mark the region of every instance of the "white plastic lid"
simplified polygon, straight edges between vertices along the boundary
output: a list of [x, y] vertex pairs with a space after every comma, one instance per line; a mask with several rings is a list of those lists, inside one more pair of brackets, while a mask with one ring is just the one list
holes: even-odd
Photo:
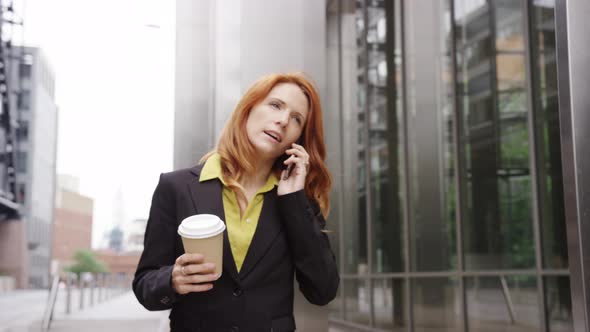
[[215, 215], [209, 214], [199, 214], [197, 215], [189, 216], [183, 220], [178, 228], [178, 233], [181, 237], [198, 239], [212, 237], [224, 231], [226, 227], [222, 220]]

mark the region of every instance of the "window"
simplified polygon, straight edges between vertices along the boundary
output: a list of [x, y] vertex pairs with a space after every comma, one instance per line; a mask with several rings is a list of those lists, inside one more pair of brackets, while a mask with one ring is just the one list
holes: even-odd
[[27, 152], [17, 151], [17, 156], [16, 165], [18, 172], [23, 172], [23, 173], [27, 171]]
[[19, 65], [19, 76], [21, 79], [30, 78], [32, 73], [32, 67], [30, 64], [22, 63], [20, 64]]
[[22, 91], [18, 93], [17, 98], [17, 108], [20, 110], [29, 110], [31, 105], [31, 95], [30, 91]]
[[19, 126], [16, 130], [17, 140], [20, 141], [26, 141], [28, 138], [28, 125], [24, 123], [21, 122]]

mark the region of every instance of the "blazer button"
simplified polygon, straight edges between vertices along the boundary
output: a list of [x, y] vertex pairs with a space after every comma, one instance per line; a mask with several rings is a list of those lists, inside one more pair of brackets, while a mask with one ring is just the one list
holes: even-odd
[[233, 295], [236, 297], [238, 297], [242, 295], [243, 291], [241, 288], [238, 288], [234, 289]]

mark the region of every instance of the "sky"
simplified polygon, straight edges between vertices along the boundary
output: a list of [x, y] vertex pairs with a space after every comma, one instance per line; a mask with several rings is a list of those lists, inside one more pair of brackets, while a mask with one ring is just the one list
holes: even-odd
[[175, 1], [155, 0], [27, 0], [16, 4], [24, 19], [23, 31], [15, 31], [15, 39], [23, 39], [25, 45], [41, 47], [53, 69], [56, 80], [56, 102], [59, 114], [58, 133], [57, 173], [79, 177], [81, 194], [94, 199], [93, 233], [93, 248], [101, 246], [104, 232], [118, 222], [127, 222], [137, 218], [147, 218], [152, 195], [160, 173], [172, 170], [173, 145]]

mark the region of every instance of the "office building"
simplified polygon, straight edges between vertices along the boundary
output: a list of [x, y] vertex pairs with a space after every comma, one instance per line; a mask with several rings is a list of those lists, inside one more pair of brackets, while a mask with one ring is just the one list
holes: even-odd
[[15, 138], [14, 150], [15, 179], [14, 190], [19, 211], [2, 224], [3, 235], [15, 250], [7, 259], [8, 273], [15, 276], [19, 287], [48, 287], [49, 279], [52, 237], [51, 232], [54, 215], [56, 171], [57, 121], [57, 107], [55, 103], [55, 79], [51, 67], [40, 49], [29, 47], [12, 47], [6, 68], [9, 81], [19, 83], [11, 85], [8, 91], [13, 98], [9, 98], [14, 110]]
[[[177, 0], [175, 101], [174, 152], [174, 169], [193, 166], [208, 151], [213, 148], [220, 131], [244, 91], [260, 76], [277, 71], [304, 71], [312, 77], [321, 93], [325, 93], [326, 87], [324, 68], [326, 48], [325, 36], [322, 32], [325, 25], [325, 4], [321, 1], [266, 1], [262, 0], [242, 1], [214, 0], [199, 1]], [[327, 308], [318, 308], [307, 303], [296, 287], [295, 304], [297, 327], [301, 331], [322, 330], [327, 330]]]
[[18, 75], [21, 81], [21, 88], [17, 98], [17, 106], [19, 110], [19, 128], [17, 132], [18, 141], [17, 148], [17, 188], [22, 197], [22, 206], [21, 215], [27, 226], [26, 232], [29, 261], [29, 287], [49, 287], [49, 277], [52, 237], [51, 232], [55, 209], [57, 131], [57, 123], [58, 111], [55, 102], [55, 81], [54, 74], [41, 49], [28, 47], [23, 47], [23, 61], [19, 65]]
[[[322, 97], [329, 166], [335, 179], [328, 227], [342, 277], [338, 297], [329, 306], [329, 326], [348, 331], [587, 331], [590, 270], [584, 262], [590, 257], [585, 240], [590, 234], [582, 222], [590, 202], [581, 188], [590, 184], [584, 175], [590, 169], [585, 148], [588, 142], [587, 89], [588, 66], [581, 55], [589, 53], [583, 14], [590, 11], [587, 2], [557, 2], [549, 0], [411, 0], [258, 1], [230, 2], [178, 2], [175, 152], [174, 168], [188, 167], [213, 146], [221, 126], [250, 82], [267, 71], [304, 70], [315, 79]], [[306, 319], [300, 311], [296, 323]]]

